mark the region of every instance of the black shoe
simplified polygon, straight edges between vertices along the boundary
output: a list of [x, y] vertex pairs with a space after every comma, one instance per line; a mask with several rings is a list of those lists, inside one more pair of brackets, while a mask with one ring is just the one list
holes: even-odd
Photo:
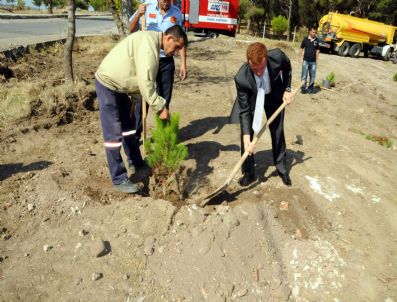
[[279, 173], [279, 175], [281, 178], [283, 182], [286, 186], [291, 186], [292, 184], [292, 182], [288, 174], [283, 174]]
[[306, 94], [307, 92], [305, 88], [301, 88], [301, 94]]
[[239, 180], [239, 184], [244, 187], [247, 186], [253, 182], [254, 182], [255, 178], [255, 175], [244, 174], [242, 178]]
[[130, 181], [129, 179], [125, 179], [119, 184], [117, 184], [113, 185], [116, 190], [120, 192], [127, 193], [136, 193], [138, 190], [138, 186]]

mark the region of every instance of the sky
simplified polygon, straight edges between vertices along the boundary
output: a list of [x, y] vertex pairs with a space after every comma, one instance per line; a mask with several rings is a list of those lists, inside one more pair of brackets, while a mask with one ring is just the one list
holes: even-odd
[[[25, 0], [25, 5], [26, 7], [30, 7], [33, 8], [38, 9], [36, 5], [35, 7], [32, 2], [32, 0]], [[43, 5], [42, 4], [41, 9], [45, 9], [45, 6]]]

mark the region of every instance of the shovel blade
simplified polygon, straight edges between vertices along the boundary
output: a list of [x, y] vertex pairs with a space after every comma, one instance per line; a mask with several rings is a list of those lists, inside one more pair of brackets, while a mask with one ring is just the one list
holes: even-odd
[[213, 192], [210, 194], [206, 196], [202, 199], [201, 200], [199, 204], [202, 208], [203, 207], [212, 199], [220, 194], [225, 191], [228, 185], [229, 184], [225, 183]]

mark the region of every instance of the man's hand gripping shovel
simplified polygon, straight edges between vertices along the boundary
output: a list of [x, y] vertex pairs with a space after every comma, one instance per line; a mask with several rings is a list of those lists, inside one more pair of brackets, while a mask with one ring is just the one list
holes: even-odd
[[[240, 169], [242, 165], [250, 153], [248, 149], [242, 156], [238, 162], [234, 167], [228, 178], [226, 180], [223, 185], [222, 185], [213, 192], [200, 200], [198, 204], [202, 207], [206, 205], [209, 201], [220, 194], [225, 191], [232, 181]], [[253, 139], [250, 146], [254, 147], [262, 135], [268, 127], [273, 121], [287, 105], [289, 103], [285, 100], [280, 106], [266, 122], [262, 127], [259, 132], [255, 134]], [[294, 97], [301, 88], [303, 84], [303, 81], [300, 86], [293, 91], [292, 96]]]

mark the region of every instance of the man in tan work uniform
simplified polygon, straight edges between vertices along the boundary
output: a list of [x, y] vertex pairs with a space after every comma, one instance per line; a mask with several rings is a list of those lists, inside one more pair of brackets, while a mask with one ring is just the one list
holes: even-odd
[[166, 102], [164, 98], [158, 95], [156, 91], [156, 78], [159, 66], [160, 48], [167, 56], [171, 57], [179, 52], [187, 43], [187, 36], [180, 26], [176, 25], [170, 28], [164, 33], [151, 31], [133, 33], [124, 39], [112, 49], [102, 62], [95, 74], [96, 80], [96, 90], [99, 102], [100, 116], [104, 138], [104, 142], [109, 169], [113, 185], [119, 191], [127, 193], [135, 193], [138, 189], [136, 185], [129, 181], [126, 170], [120, 152], [122, 144], [130, 164], [140, 166], [143, 161], [134, 137], [135, 131], [134, 123], [131, 113], [131, 102], [127, 94], [141, 94], [152, 108], [161, 115], [162, 111], [166, 110], [165, 106]]

